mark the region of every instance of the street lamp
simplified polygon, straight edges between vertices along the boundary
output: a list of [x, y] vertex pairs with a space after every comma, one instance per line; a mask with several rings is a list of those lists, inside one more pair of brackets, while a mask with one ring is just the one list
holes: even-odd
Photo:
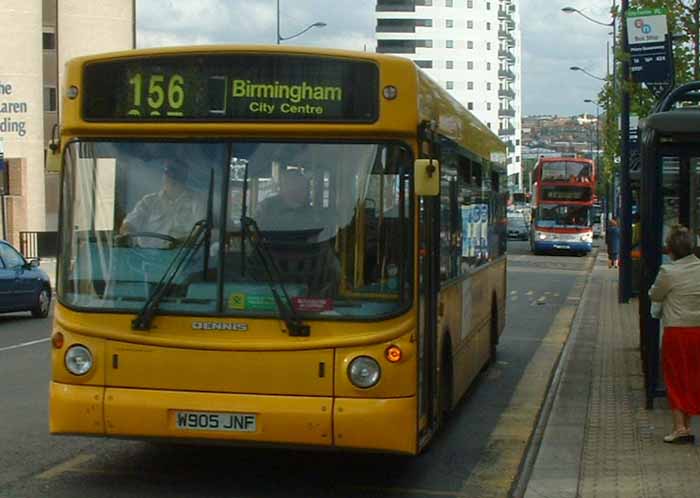
[[571, 7], [566, 6], [561, 9], [564, 13], [570, 14], [572, 13], [576, 13], [580, 15], [586, 19], [594, 23], [602, 26], [613, 27], [615, 24], [615, 19], [609, 23], [602, 22], [592, 18], [587, 15], [578, 9]]
[[[570, 14], [575, 13], [581, 16], [587, 20], [601, 26], [614, 28], [612, 33], [613, 39], [612, 51], [613, 53], [613, 89], [616, 90], [616, 48], [617, 36], [616, 32], [617, 22], [616, 16], [617, 0], [613, 0], [613, 17], [612, 21], [608, 23], [600, 21], [590, 17], [578, 9], [568, 6], [561, 9], [564, 13]], [[608, 61], [608, 75], [610, 70]], [[609, 49], [608, 51], [608, 59], [609, 57]]]
[[328, 25], [323, 22], [316, 22], [308, 26], [302, 30], [293, 35], [285, 37], [281, 36], [280, 31], [280, 0], [277, 0], [277, 14], [276, 19], [277, 23], [276, 42], [279, 45], [283, 41], [287, 41], [302, 35], [313, 28], [322, 28]]
[[569, 69], [573, 71], [578, 71], [582, 72], [588, 76], [595, 79], [602, 81], [606, 81], [606, 78], [601, 77], [597, 76], [578, 66], [573, 66]]

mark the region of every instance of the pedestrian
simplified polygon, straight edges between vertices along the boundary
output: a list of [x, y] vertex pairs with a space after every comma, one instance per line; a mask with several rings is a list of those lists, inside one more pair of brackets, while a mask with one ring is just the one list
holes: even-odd
[[663, 439], [667, 443], [693, 443], [695, 438], [690, 431], [690, 416], [700, 415], [700, 260], [693, 254], [694, 244], [693, 236], [687, 228], [677, 225], [672, 228], [666, 239], [666, 247], [672, 261], [661, 266], [655, 281], [648, 293], [652, 303], [661, 303], [661, 316], [664, 327], [662, 350], [662, 358], [664, 377], [667, 388], [667, 395], [672, 412], [673, 422], [673, 431]]
[[609, 223], [606, 232], [606, 241], [608, 256], [608, 268], [618, 268], [618, 260], [620, 248], [620, 228], [617, 219], [613, 217]]

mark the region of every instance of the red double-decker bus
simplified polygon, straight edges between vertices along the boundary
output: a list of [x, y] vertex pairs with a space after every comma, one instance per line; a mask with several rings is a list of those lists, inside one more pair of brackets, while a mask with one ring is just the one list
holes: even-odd
[[533, 253], [564, 251], [587, 255], [592, 249], [592, 210], [595, 198], [596, 172], [593, 160], [578, 158], [550, 157], [540, 159], [535, 170], [535, 178], [532, 189], [535, 194], [535, 199], [532, 208], [532, 218], [530, 244]]

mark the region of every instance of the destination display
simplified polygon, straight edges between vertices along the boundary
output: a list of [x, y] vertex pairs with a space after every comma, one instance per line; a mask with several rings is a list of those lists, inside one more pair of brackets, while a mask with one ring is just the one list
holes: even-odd
[[593, 192], [591, 188], [583, 187], [574, 187], [552, 186], [553, 187], [542, 186], [542, 201], [570, 201], [587, 202], [592, 200]]
[[379, 76], [377, 67], [373, 62], [344, 60], [339, 58], [270, 54], [186, 54], [188, 55], [126, 59], [86, 64], [83, 75], [82, 108], [83, 119], [90, 121], [312, 121], [335, 122], [375, 122], [378, 117]]

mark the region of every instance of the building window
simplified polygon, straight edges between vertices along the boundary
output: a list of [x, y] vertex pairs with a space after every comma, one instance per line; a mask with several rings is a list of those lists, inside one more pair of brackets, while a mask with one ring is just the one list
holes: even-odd
[[492, 89], [492, 85], [491, 82], [487, 82], [487, 91], [490, 91]]
[[488, 22], [487, 21], [486, 26], [487, 31], [490, 31], [491, 29], [491, 24], [492, 23]]
[[55, 45], [56, 38], [55, 33], [51, 31], [44, 31], [42, 39], [43, 50], [56, 50], [56, 43]]
[[453, 40], [446, 40], [446, 48], [454, 48], [454, 44]]
[[447, 81], [446, 84], [446, 89], [448, 90], [452, 90], [454, 87], [454, 82], [452, 81]]
[[487, 103], [486, 106], [488, 111], [489, 111], [493, 108], [492, 107], [491, 103]]
[[490, 130], [491, 128], [492, 127], [490, 122], [489, 123], [488, 121], [487, 126]]
[[473, 49], [473, 41], [467, 41], [467, 49]]
[[468, 20], [467, 23], [467, 29], [473, 29], [473, 22], [472, 20]]
[[46, 86], [43, 88], [43, 92], [44, 112], [53, 112], [57, 111], [57, 91], [56, 87], [50, 86]]
[[448, 7], [453, 7], [453, 0], [445, 0], [445, 6]]
[[453, 69], [453, 61], [449, 60], [450, 61], [446, 61], [446, 69]]
[[486, 67], [486, 68], [489, 72], [491, 69], [491, 63], [489, 62], [487, 62]]
[[467, 83], [467, 89], [469, 90], [473, 90], [474, 88], [474, 83], [470, 81], [468, 82]]
[[449, 19], [447, 20], [446, 21], [446, 28], [453, 28], [454, 26], [454, 21], [450, 19]]
[[415, 63], [418, 67], [422, 68], [429, 69], [433, 67], [433, 62], [430, 60], [416, 60]]
[[491, 49], [491, 42], [487, 42], [486, 45], [486, 49], [490, 51]]
[[486, 2], [486, 10], [490, 10], [491, 8], [491, 4], [490, 2]]
[[473, 0], [467, 0], [467, 8], [473, 8]]
[[474, 65], [473, 61], [468, 61], [467, 64], [467, 68], [468, 70], [472, 70], [474, 69]]
[[473, 102], [468, 102], [467, 104], [467, 108], [468, 110], [472, 110], [474, 109], [474, 105]]
[[519, 162], [520, 160], [520, 156], [516, 156], [515, 158], [515, 162]]
[[516, 145], [519, 146], [520, 144], [520, 139], [516, 139]]

